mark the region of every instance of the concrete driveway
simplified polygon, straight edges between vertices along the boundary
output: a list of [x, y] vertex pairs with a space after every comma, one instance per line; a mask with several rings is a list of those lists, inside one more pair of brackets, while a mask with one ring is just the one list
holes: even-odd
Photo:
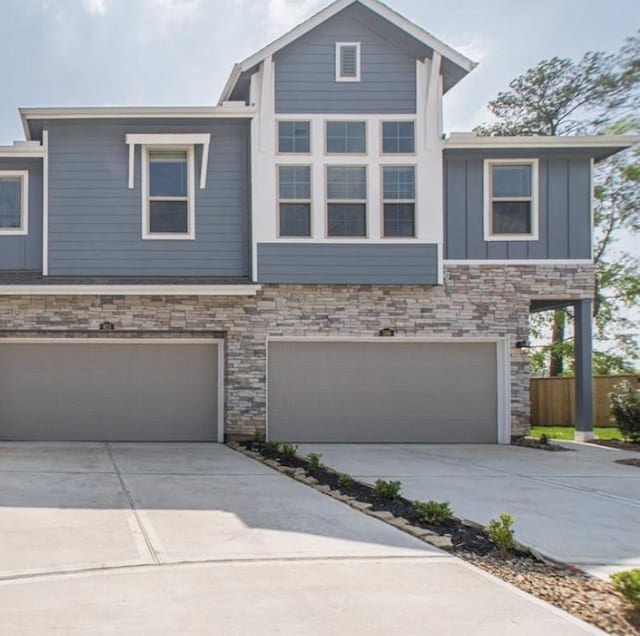
[[616, 464], [613, 460], [640, 455], [586, 444], [566, 443], [574, 452], [550, 452], [511, 446], [483, 445], [303, 445], [300, 453], [321, 452], [323, 463], [372, 484], [378, 477], [402, 480], [404, 495], [410, 499], [450, 501], [454, 512], [461, 516], [485, 524], [504, 510], [515, 517], [516, 538], [553, 558], [577, 565], [589, 572], [607, 579], [610, 572], [640, 566], [640, 470], [636, 467]]
[[383, 523], [362, 514], [225, 447], [212, 444], [15, 444], [0, 444], [0, 634], [253, 634], [257, 633], [308, 634], [421, 634], [426, 633], [469, 634], [583, 634], [600, 632]]

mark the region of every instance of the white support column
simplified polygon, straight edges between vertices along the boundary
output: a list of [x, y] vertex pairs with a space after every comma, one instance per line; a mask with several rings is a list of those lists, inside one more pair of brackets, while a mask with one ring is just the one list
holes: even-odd
[[441, 139], [442, 131], [438, 129], [440, 119], [441, 103], [439, 87], [440, 87], [440, 79], [441, 55], [434, 51], [429, 70], [427, 90], [425, 120], [426, 118], [426, 145], [427, 149], [432, 149], [439, 146]]
[[43, 188], [42, 231], [42, 272], [43, 276], [48, 276], [49, 246], [49, 141], [48, 130], [43, 130], [42, 135], [42, 142], [44, 150], [43, 165]]

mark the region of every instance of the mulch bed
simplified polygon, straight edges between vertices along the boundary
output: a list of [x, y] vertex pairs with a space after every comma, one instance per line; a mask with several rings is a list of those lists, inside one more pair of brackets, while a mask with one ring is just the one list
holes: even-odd
[[599, 439], [588, 442], [595, 445], [604, 446], [617, 449], [624, 450], [640, 452], [640, 443], [636, 443], [629, 441], [610, 439]]
[[554, 452], [561, 451], [559, 452], [566, 451], [570, 452], [574, 450], [551, 442], [543, 442], [538, 439], [521, 436], [518, 437], [513, 437], [511, 441], [511, 445]]
[[639, 467], [640, 469], [640, 458], [627, 458], [629, 459], [624, 459], [616, 460], [615, 463], [632, 466]]
[[322, 465], [315, 472], [309, 472], [307, 459], [299, 457], [268, 456], [264, 454], [264, 443], [245, 442], [240, 445], [244, 449], [260, 453], [263, 458], [274, 460], [281, 466], [293, 469], [304, 469], [307, 475], [317, 480], [319, 484], [364, 503], [371, 504], [370, 511], [386, 511], [405, 519], [413, 526], [425, 529], [451, 540], [452, 546], [444, 549], [453, 554], [533, 595], [569, 612], [611, 634], [622, 636], [640, 636], [640, 613], [624, 602], [608, 582], [593, 577], [570, 565], [553, 562], [522, 546], [512, 552], [509, 558], [500, 558], [484, 528], [478, 524], [455, 517], [440, 525], [431, 525], [422, 520], [414, 511], [412, 502], [401, 496], [392, 500], [379, 496], [371, 486], [354, 480], [349, 486], [339, 486], [340, 474]]

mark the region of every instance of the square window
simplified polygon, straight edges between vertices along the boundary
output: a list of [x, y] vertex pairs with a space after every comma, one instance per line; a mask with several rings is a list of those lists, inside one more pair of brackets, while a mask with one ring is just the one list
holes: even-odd
[[415, 237], [415, 203], [384, 203], [384, 237]]
[[331, 121], [326, 123], [326, 152], [329, 154], [361, 154], [366, 153], [366, 126], [365, 122], [339, 122]]
[[366, 200], [366, 168], [362, 167], [344, 166], [333, 166], [327, 168], [327, 196], [328, 200]]
[[310, 230], [310, 203], [280, 203], [280, 216], [279, 235], [285, 237], [309, 237], [311, 233]]
[[16, 234], [25, 235], [28, 230], [28, 171], [0, 171], [0, 234], [7, 235]]
[[383, 137], [382, 150], [384, 154], [413, 154], [415, 151], [415, 143], [414, 122], [409, 121], [407, 122], [383, 122]]
[[278, 148], [280, 153], [310, 153], [310, 122], [304, 121], [280, 121], [278, 127], [279, 134], [278, 141]]
[[507, 241], [520, 240], [538, 240], [538, 217], [537, 200], [538, 160], [485, 160], [485, 240], [503, 240]]
[[366, 204], [334, 203], [328, 203], [328, 237], [366, 237]]

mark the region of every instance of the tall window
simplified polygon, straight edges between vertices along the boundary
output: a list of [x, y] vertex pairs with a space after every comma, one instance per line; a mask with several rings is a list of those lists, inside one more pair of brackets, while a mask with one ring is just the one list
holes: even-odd
[[382, 150], [384, 154], [411, 154], [415, 152], [415, 142], [414, 121], [385, 121], [382, 125]]
[[383, 199], [384, 237], [415, 237], [415, 168], [411, 166], [388, 166], [383, 168]]
[[0, 235], [6, 235], [27, 234], [28, 230], [28, 171], [0, 171]]
[[155, 149], [145, 148], [146, 173], [143, 186], [146, 190], [146, 200], [143, 238], [194, 238], [194, 215], [193, 154], [192, 148], [182, 149]]
[[366, 123], [354, 121], [328, 121], [326, 124], [326, 152], [329, 154], [362, 154], [366, 153]]
[[360, 53], [361, 45], [357, 42], [338, 42], [336, 45], [336, 82], [359, 82], [361, 77], [361, 60]]
[[310, 122], [306, 121], [280, 121], [278, 125], [278, 149], [279, 153], [310, 153]]
[[278, 166], [279, 217], [279, 236], [284, 237], [311, 237], [311, 175], [309, 166]]
[[367, 182], [365, 167], [349, 166], [328, 166], [327, 171], [327, 233], [329, 237], [366, 237]]
[[538, 236], [538, 204], [537, 199], [538, 165], [537, 160], [486, 160], [485, 165], [485, 240], [536, 240]]

